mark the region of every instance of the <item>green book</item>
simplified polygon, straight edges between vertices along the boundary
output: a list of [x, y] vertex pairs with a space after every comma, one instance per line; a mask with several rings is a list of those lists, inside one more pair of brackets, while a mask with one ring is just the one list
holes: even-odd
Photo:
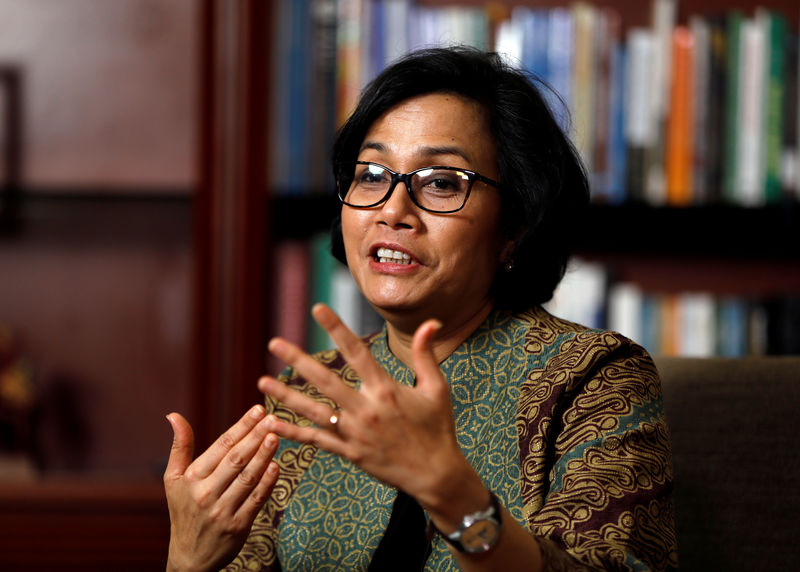
[[764, 116], [765, 132], [765, 199], [767, 203], [775, 203], [780, 201], [781, 195], [781, 159], [783, 134], [785, 75], [785, 46], [787, 31], [787, 22], [783, 16], [775, 12], [769, 12], [764, 15], [767, 19], [768, 31], [768, 47], [765, 65], [765, 73], [766, 91]]
[[[310, 238], [311, 278], [309, 308], [319, 302], [330, 305], [332, 298], [332, 280], [337, 262], [330, 251], [330, 233], [320, 233]], [[309, 328], [308, 351], [312, 353], [332, 348], [333, 344], [326, 331], [319, 326], [312, 317], [309, 322]]]
[[726, 84], [726, 99], [723, 159], [723, 197], [727, 202], [736, 203], [738, 192], [737, 165], [737, 144], [739, 125], [739, 81], [741, 52], [740, 45], [741, 31], [743, 16], [741, 12], [733, 11], [727, 15], [726, 34], [726, 71], [727, 75]]

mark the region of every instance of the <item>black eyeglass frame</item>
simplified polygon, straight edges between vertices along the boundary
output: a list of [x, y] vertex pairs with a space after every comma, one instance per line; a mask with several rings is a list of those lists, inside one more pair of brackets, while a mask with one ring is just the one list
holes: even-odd
[[[406, 173], [399, 173], [379, 163], [368, 161], [355, 161], [354, 165], [374, 165], [390, 173], [392, 178], [388, 190], [378, 201], [368, 205], [357, 205], [347, 202], [345, 198], [355, 177], [351, 177], [346, 189], [343, 193], [342, 179], [348, 180], [342, 177], [337, 177], [337, 196], [342, 203], [353, 208], [366, 209], [375, 207], [387, 201], [390, 197], [399, 182], [403, 182], [411, 201], [420, 209], [437, 214], [448, 214], [457, 212], [463, 209], [470, 195], [475, 182], [480, 181], [496, 188], [500, 188], [500, 183], [471, 170], [457, 167], [437, 165], [428, 166]], [[466, 174], [469, 180], [469, 184], [462, 203], [458, 208], [444, 211], [431, 209], [423, 206], [418, 202], [412, 189], [411, 179], [416, 173], [430, 169], [456, 171]]]

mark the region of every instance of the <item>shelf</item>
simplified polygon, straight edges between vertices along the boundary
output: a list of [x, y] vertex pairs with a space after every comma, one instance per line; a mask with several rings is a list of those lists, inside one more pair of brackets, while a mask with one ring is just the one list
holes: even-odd
[[[800, 207], [796, 204], [758, 208], [746, 208], [730, 206], [711, 206], [680, 208], [657, 208], [641, 205], [606, 206], [594, 204], [577, 217], [571, 232], [577, 233], [575, 251], [593, 254], [616, 253], [702, 257], [778, 259], [800, 259]], [[313, 233], [327, 231], [340, 205], [335, 197], [315, 196], [283, 197], [273, 199], [272, 233], [277, 239], [310, 237]]]
[[3, 533], [0, 543], [0, 560], [8, 569], [21, 570], [71, 569], [102, 570], [161, 570], [166, 560], [169, 536], [169, 518], [162, 484], [156, 481], [136, 482], [115, 482], [84, 480], [54, 480], [0, 483], [0, 529]]
[[772, 206], [761, 208], [747, 208], [728, 206], [712, 206], [681, 208], [656, 208], [638, 205], [630, 205], [618, 207], [593, 205], [577, 221], [576, 228], [578, 233], [576, 250], [591, 253], [617, 252], [627, 254], [638, 254], [734, 258], [788, 259], [800, 257], [800, 208], [794, 204], [783, 206]]

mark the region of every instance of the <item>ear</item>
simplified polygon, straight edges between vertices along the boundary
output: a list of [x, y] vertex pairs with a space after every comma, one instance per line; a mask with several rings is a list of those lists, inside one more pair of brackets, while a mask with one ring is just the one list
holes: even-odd
[[509, 238], [504, 242], [500, 252], [499, 263], [503, 264], [509, 260], [512, 256], [514, 252], [516, 246], [516, 242], [513, 238]]

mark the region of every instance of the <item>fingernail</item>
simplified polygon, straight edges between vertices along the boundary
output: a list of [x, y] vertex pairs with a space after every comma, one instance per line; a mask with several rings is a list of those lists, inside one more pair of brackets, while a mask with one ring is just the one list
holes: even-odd
[[273, 462], [268, 466], [267, 470], [269, 474], [273, 476], [277, 474], [279, 469], [277, 464]]
[[252, 418], [257, 419], [261, 418], [265, 411], [262, 405], [256, 405], [251, 409], [250, 414]]

